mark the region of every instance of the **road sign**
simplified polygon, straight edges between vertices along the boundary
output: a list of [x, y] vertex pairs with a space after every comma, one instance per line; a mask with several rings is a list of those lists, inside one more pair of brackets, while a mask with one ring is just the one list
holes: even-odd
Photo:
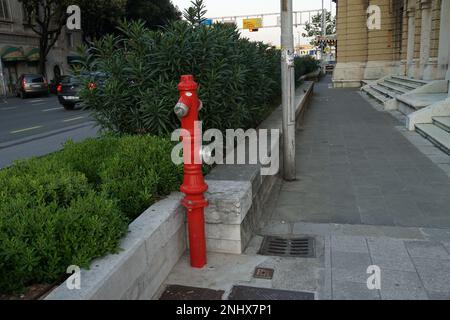
[[211, 26], [213, 24], [213, 20], [211, 19], [206, 19], [201, 23], [204, 25]]
[[252, 30], [258, 29], [263, 27], [263, 22], [262, 18], [255, 18], [251, 19], [244, 19], [243, 22], [243, 29], [247, 29]]

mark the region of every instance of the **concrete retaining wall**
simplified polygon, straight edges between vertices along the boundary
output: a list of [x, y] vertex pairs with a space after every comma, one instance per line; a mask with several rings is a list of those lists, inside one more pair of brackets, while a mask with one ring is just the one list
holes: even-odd
[[65, 282], [47, 296], [46, 300], [146, 300], [155, 298], [161, 285], [180, 258], [186, 250], [186, 235], [184, 225], [185, 210], [180, 206], [181, 194], [175, 193], [165, 199], [155, 204], [146, 211], [129, 226], [129, 233], [122, 242], [120, 246], [121, 250], [120, 254], [112, 254], [93, 262], [90, 270], [81, 270], [81, 290], [69, 290]]

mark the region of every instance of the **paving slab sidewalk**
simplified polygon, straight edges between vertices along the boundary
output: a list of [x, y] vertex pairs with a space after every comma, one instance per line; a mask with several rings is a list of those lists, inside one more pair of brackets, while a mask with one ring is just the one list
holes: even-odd
[[[428, 144], [426, 140], [410, 141], [419, 138], [401, 131], [402, 123], [390, 114], [376, 109], [355, 90], [330, 89], [328, 80], [316, 84], [314, 96], [297, 135], [297, 182], [278, 182], [266, 215], [266, 219], [244, 255], [208, 254], [209, 264], [203, 271], [189, 268], [187, 254], [176, 267], [165, 283], [224, 290], [226, 299], [234, 284], [314, 293], [316, 299], [355, 300], [400, 299], [405, 300], [450, 299], [450, 177], [433, 159], [445, 164], [447, 156]], [[272, 235], [291, 238], [314, 236], [317, 251], [315, 258], [283, 258], [258, 255], [263, 236]], [[379, 267], [381, 288], [370, 290], [368, 284], [370, 265]], [[255, 267], [267, 267], [275, 269], [273, 280], [254, 279], [253, 274]], [[421, 150], [422, 145], [429, 148], [428, 153]]]

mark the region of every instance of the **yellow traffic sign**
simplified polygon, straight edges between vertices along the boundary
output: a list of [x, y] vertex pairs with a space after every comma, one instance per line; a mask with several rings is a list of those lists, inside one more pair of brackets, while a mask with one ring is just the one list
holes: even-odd
[[252, 30], [258, 29], [263, 27], [263, 19], [261, 18], [255, 18], [251, 19], [244, 19], [243, 22], [243, 29], [247, 29]]

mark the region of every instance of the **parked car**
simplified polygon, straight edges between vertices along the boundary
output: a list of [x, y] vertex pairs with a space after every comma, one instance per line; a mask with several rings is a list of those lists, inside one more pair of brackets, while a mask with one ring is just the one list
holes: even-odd
[[[79, 93], [82, 83], [78, 78], [72, 75], [61, 76], [61, 80], [57, 87], [58, 98], [59, 102], [63, 105], [66, 110], [73, 110], [77, 104], [81, 104], [81, 99]], [[90, 79], [87, 85], [90, 90], [94, 90], [99, 86], [103, 85], [104, 81], [107, 76], [105, 73], [99, 72], [93, 72], [91, 73], [81, 74], [81, 76]]]
[[43, 75], [39, 74], [22, 74], [18, 79], [16, 89], [16, 95], [24, 99], [32, 95], [49, 95], [49, 90], [48, 83], [46, 79]]
[[73, 110], [76, 105], [82, 101], [79, 96], [80, 84], [79, 80], [76, 77], [69, 75], [66, 76], [62, 76], [60, 82], [57, 86], [57, 91], [58, 99], [61, 105], [67, 110]]

